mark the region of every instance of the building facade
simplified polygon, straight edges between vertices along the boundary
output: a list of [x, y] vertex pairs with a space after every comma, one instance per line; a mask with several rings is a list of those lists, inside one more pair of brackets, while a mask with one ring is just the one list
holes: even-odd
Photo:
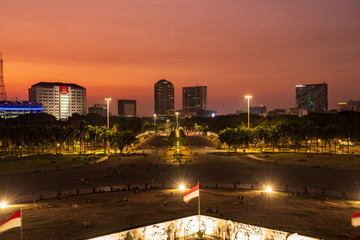
[[122, 239], [199, 239], [196, 236], [199, 231], [200, 225], [204, 239], [227, 239], [231, 240], [254, 239], [262, 240], [266, 239], [279, 240], [320, 240], [316, 238], [309, 237], [295, 233], [285, 232], [281, 230], [273, 229], [252, 225], [231, 220], [202, 215], [194, 215], [196, 216], [191, 216], [164, 222], [160, 222], [155, 224], [113, 233], [89, 239], [90, 240]]
[[122, 117], [136, 117], [136, 100], [131, 100], [121, 99], [123, 100], [118, 100], [118, 115]]
[[93, 107], [89, 107], [88, 112], [90, 114], [98, 114], [104, 117], [107, 117], [107, 104], [94, 104], [94, 106]]
[[296, 96], [295, 94], [296, 102], [296, 108], [308, 109], [308, 112], [324, 112], [328, 110], [328, 87], [326, 83], [322, 83], [324, 84], [315, 84], [297, 85], [296, 88]]
[[351, 111], [360, 112], [360, 100], [357, 101], [351, 100], [345, 103], [338, 103], [337, 108], [336, 106], [336, 110], [339, 112], [346, 111]]
[[188, 117], [197, 116], [198, 111], [208, 110], [207, 109], [207, 87], [205, 86], [195, 86], [191, 87], [183, 87], [183, 93], [182, 91], [183, 97], [183, 113], [185, 117]]
[[155, 107], [154, 105], [155, 114], [159, 117], [169, 117], [174, 116], [174, 85], [169, 81], [165, 79], [160, 79], [154, 86], [154, 99]]
[[29, 90], [29, 101], [33, 103], [40, 103], [43, 107], [43, 111], [54, 116], [58, 119], [65, 119], [72, 116], [75, 112], [81, 115], [86, 115], [86, 88], [83, 87], [76, 84], [69, 83], [55, 82], [40, 82], [32, 86]]
[[260, 106], [256, 106], [250, 107], [250, 114], [262, 115], [266, 114], [265, 115], [267, 114], [267, 110], [266, 106], [262, 105]]
[[30, 102], [25, 101], [15, 102], [5, 101], [1, 101], [0, 104], [0, 118], [4, 119], [15, 118], [21, 115], [29, 114], [34, 113], [40, 113], [44, 110], [40, 104], [34, 104]]

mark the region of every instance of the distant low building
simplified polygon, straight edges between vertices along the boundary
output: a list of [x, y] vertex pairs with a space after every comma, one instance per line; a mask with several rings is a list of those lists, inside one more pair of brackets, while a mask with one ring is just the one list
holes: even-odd
[[264, 116], [267, 114], [267, 110], [266, 106], [262, 105], [260, 106], [256, 106], [250, 107], [250, 114], [254, 114]]
[[273, 111], [269, 111], [268, 114], [268, 116], [275, 116], [286, 115], [286, 109], [274, 109]]
[[94, 104], [94, 106], [93, 107], [89, 107], [88, 112], [90, 114], [98, 114], [104, 117], [108, 116], [107, 115], [107, 104]]
[[136, 100], [132, 100], [122, 99], [123, 100], [118, 100], [118, 115], [122, 117], [136, 117]]
[[197, 116], [199, 117], [206, 118], [215, 117], [217, 112], [218, 111], [208, 110], [198, 110], [197, 112]]
[[14, 118], [20, 116], [18, 115], [22, 115], [34, 113], [41, 113], [43, 110], [41, 104], [33, 103], [26, 101], [13, 102], [9, 101], [1, 101], [0, 104], [0, 118], [5, 119]]
[[242, 113], [247, 113], [247, 111], [242, 110], [238, 110], [234, 113], [237, 115], [244, 114]]
[[336, 108], [336, 109], [338, 112], [347, 111], [351, 111], [360, 112], [360, 100], [357, 101], [351, 100], [345, 103], [339, 103]]
[[308, 109], [300, 108], [288, 108], [287, 110], [286, 108], [285, 114], [288, 115], [292, 115], [300, 117], [307, 115], [308, 115]]

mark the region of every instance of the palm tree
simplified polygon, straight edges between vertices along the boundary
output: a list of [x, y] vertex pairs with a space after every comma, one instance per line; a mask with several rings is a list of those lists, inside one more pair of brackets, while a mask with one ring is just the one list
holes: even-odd
[[82, 122], [81, 120], [80, 126], [80, 130], [79, 128], [80, 134], [80, 155], [81, 153], [81, 142], [83, 145], [84, 155], [85, 153], [85, 146], [89, 136], [89, 132], [90, 126], [87, 122], [83, 120]]
[[89, 129], [89, 140], [92, 141], [93, 141], [93, 154], [95, 154], [96, 148], [96, 144], [100, 138], [100, 130], [98, 126], [90, 126]]
[[101, 141], [103, 142], [104, 146], [104, 155], [106, 152], [106, 148], [107, 142], [109, 139], [110, 133], [110, 129], [105, 126], [101, 126], [99, 129], [99, 136]]

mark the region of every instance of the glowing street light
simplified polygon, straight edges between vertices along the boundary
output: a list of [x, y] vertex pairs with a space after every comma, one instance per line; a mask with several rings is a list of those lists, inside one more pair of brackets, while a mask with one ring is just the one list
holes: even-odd
[[[107, 127], [109, 130], [109, 119], [110, 107], [109, 103], [111, 100], [111, 98], [110, 97], [106, 97], [105, 99], [107, 102]], [[109, 147], [110, 143], [108, 139], [107, 141], [107, 151], [109, 154], [109, 149], [110, 145]]]
[[265, 192], [270, 193], [272, 192], [272, 187], [268, 186], [265, 188]]
[[250, 95], [245, 95], [245, 98], [248, 99], [248, 127], [250, 130], [250, 99], [253, 97]]
[[106, 97], [105, 99], [107, 102], [107, 126], [109, 129], [109, 107], [110, 109], [109, 103], [111, 100], [111, 98], [110, 97]]
[[179, 190], [183, 191], [184, 189], [185, 191], [185, 187], [182, 183], [179, 187]]
[[178, 117], [179, 113], [178, 112], [174, 113], [176, 114], [176, 118], [177, 128], [178, 130]]
[[154, 126], [156, 123], [156, 116], [158, 115], [154, 114], [153, 113], [154, 121]]
[[5, 208], [9, 205], [6, 204], [8, 203], [4, 201], [0, 203], [0, 208]]

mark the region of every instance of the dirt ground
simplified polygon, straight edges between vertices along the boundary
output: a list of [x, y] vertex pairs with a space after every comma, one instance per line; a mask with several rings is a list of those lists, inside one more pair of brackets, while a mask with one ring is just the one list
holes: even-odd
[[89, 162], [97, 160], [104, 156], [103, 154], [93, 155], [86, 155], [72, 154], [66, 155], [58, 154], [47, 154], [45, 155], [30, 155], [21, 157], [7, 158], [0, 159], [0, 173], [1, 175], [21, 173], [28, 172], [39, 172], [43, 171], [61, 169], [72, 168], [89, 163]]
[[300, 153], [268, 153], [264, 154], [253, 154], [260, 158], [265, 159], [268, 161], [275, 162], [279, 164], [302, 166], [318, 168], [330, 168], [341, 169], [356, 170], [360, 170], [360, 155], [332, 154], [323, 154], [319, 153], [319, 154], [314, 153], [310, 154]]
[[[196, 214], [197, 210], [197, 200], [192, 200], [188, 205], [182, 201], [183, 191], [175, 190], [149, 190], [145, 192], [136, 193], [132, 191], [126, 192], [101, 193], [72, 197], [66, 199], [43, 201], [35, 203], [13, 206], [1, 210], [0, 221], [4, 220], [21, 206], [23, 210], [23, 231], [24, 239], [30, 240], [41, 239], [67, 240], [88, 238], [135, 227]], [[201, 205], [202, 213], [222, 218], [231, 219], [241, 222], [282, 230], [325, 239], [349, 239], [357, 234], [359, 230], [351, 226], [350, 222], [352, 214], [359, 210], [359, 202], [339, 200], [334, 200], [306, 195], [295, 195], [284, 193], [262, 193], [258, 191], [244, 191], [236, 192], [228, 190], [204, 189], [201, 192]], [[20, 228], [15, 228], [0, 235], [0, 239], [15, 240], [20, 238]], [[84, 226], [84, 221], [89, 219], [90, 226]], [[213, 213], [208, 213], [208, 209], [212, 209]], [[217, 208], [218, 213], [214, 213]]]

